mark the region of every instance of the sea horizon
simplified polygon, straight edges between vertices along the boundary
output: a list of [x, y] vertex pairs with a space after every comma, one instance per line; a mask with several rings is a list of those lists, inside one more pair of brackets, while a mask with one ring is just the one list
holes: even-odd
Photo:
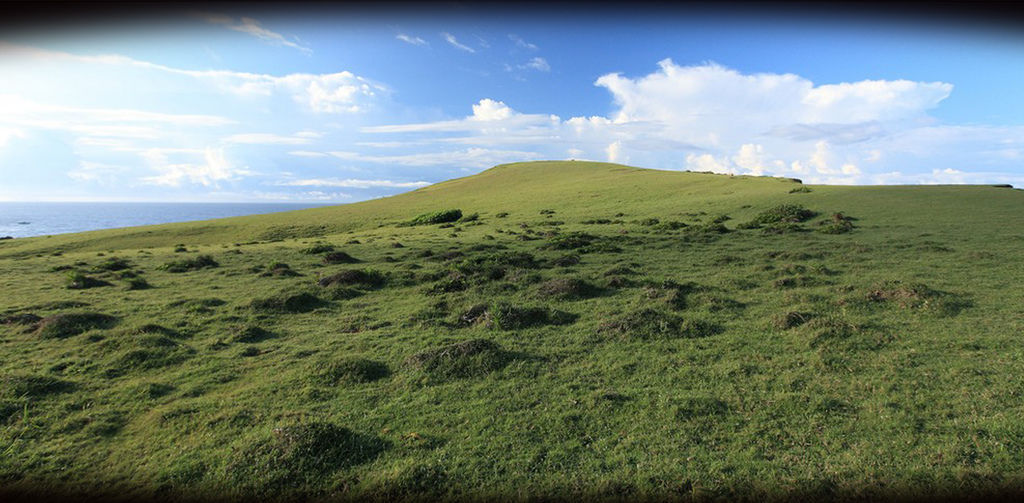
[[272, 213], [335, 205], [340, 203], [248, 202], [128, 202], [74, 201], [52, 202], [30, 201], [21, 202], [9, 201], [0, 201], [0, 237], [23, 238], [138, 226], [206, 220], [219, 218]]

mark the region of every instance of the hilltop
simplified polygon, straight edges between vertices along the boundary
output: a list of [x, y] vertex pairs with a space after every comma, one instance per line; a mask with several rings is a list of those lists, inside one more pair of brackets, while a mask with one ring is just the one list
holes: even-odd
[[1016, 376], [1024, 372], [1024, 354], [1019, 349], [1024, 299], [1024, 192], [992, 186], [823, 186], [786, 179], [652, 170], [605, 163], [563, 161], [508, 164], [392, 197], [294, 212], [1, 241], [0, 253], [0, 485], [2, 491], [153, 498], [505, 499], [558, 498], [841, 498], [978, 495], [1021, 491], [1024, 466], [1024, 399]]

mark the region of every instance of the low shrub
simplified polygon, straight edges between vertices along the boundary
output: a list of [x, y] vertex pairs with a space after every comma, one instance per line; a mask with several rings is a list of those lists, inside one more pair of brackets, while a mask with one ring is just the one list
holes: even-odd
[[782, 204], [764, 211], [757, 215], [753, 220], [753, 222], [764, 225], [783, 222], [798, 223], [808, 220], [816, 215], [816, 212], [796, 204]]
[[463, 215], [461, 210], [457, 209], [446, 210], [427, 213], [419, 215], [406, 223], [406, 225], [413, 226], [420, 225], [441, 224], [458, 221]]

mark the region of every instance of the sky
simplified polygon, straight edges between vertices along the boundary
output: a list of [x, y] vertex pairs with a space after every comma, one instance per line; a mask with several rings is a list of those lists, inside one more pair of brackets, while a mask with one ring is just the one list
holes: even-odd
[[0, 201], [261, 201], [346, 203], [395, 194], [510, 162], [572, 159], [616, 162], [639, 167], [798, 178], [809, 184], [1024, 184], [1024, 34], [946, 21], [912, 23], [884, 17], [775, 15], [730, 10], [594, 13], [538, 12], [521, 16], [467, 10], [442, 13], [249, 10], [242, 4], [183, 11], [159, 20], [52, 30], [0, 31]]

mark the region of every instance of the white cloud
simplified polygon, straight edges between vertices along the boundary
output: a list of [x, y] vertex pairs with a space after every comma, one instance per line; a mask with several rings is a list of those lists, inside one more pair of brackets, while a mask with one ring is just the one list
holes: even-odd
[[0, 148], [6, 146], [12, 139], [17, 138], [24, 138], [25, 136], [24, 132], [18, 129], [12, 128], [0, 127]]
[[223, 141], [230, 144], [250, 144], [273, 145], [299, 145], [310, 144], [316, 136], [309, 136], [308, 134], [298, 133], [294, 135], [281, 135], [269, 133], [250, 133], [246, 134], [237, 134], [226, 137]]
[[509, 34], [508, 37], [517, 47], [526, 49], [531, 50], [538, 50], [538, 47], [535, 45], [526, 41], [520, 37], [514, 34]]
[[537, 70], [538, 71], [546, 72], [550, 71], [550, 66], [544, 58], [540, 57], [533, 57], [529, 62], [524, 65], [521, 65], [520, 68]]
[[419, 37], [408, 35], [401, 33], [396, 35], [396, 39], [414, 45], [418, 45], [420, 46], [429, 44], [425, 40]]
[[80, 161], [78, 168], [66, 173], [71, 178], [80, 182], [98, 182], [98, 181], [110, 183], [116, 182], [120, 176], [128, 171], [127, 167], [87, 161]]
[[278, 185], [291, 186], [339, 187], [364, 189], [369, 188], [418, 188], [432, 184], [426, 181], [400, 182], [389, 180], [340, 179], [301, 179], [282, 183]]
[[294, 73], [281, 76], [225, 70], [186, 70], [134, 59], [119, 55], [79, 55], [0, 42], [0, 54], [12, 61], [16, 58], [43, 61], [69, 61], [144, 69], [191, 77], [223, 92], [242, 97], [268, 97], [278, 94], [290, 96], [295, 102], [315, 113], [352, 113], [364, 111], [379, 95], [388, 93], [387, 87], [347, 71], [325, 74]]
[[621, 141], [615, 141], [607, 146], [605, 150], [608, 162], [618, 163], [625, 162], [622, 156], [622, 146]]
[[[151, 162], [151, 167], [160, 174], [142, 178], [143, 183], [156, 185], [179, 186], [186, 182], [208, 186], [215, 185], [219, 182], [236, 180], [241, 176], [251, 174], [248, 169], [235, 167], [226, 157], [224, 149], [220, 148], [206, 148], [201, 150], [193, 149], [154, 149], [146, 152], [144, 156]], [[168, 154], [197, 154], [201, 153], [201, 160], [194, 162], [172, 163], [168, 161]]]
[[464, 51], [475, 54], [476, 50], [470, 47], [460, 43], [455, 36], [447, 32], [442, 32], [441, 35], [444, 40], [448, 42], [452, 46]]
[[280, 34], [263, 27], [259, 21], [255, 19], [247, 17], [243, 17], [238, 20], [222, 14], [204, 13], [198, 15], [208, 23], [222, 25], [232, 30], [248, 34], [273, 45], [289, 47], [298, 50], [307, 55], [311, 55], [313, 51], [309, 47], [299, 44], [297, 38], [291, 40]]
[[465, 150], [437, 152], [427, 152], [403, 155], [375, 155], [342, 151], [328, 152], [334, 157], [345, 160], [422, 167], [436, 166], [474, 168], [488, 168], [498, 164], [542, 158], [542, 155], [536, 152], [486, 149], [482, 148], [470, 148]]
[[468, 119], [482, 121], [492, 121], [508, 119], [512, 115], [513, 111], [503, 102], [489, 99], [482, 99], [476, 104], [472, 105], [473, 115]]
[[321, 158], [330, 156], [328, 154], [321, 152], [309, 151], [305, 151], [300, 150], [296, 151], [291, 151], [287, 154], [298, 157]]

